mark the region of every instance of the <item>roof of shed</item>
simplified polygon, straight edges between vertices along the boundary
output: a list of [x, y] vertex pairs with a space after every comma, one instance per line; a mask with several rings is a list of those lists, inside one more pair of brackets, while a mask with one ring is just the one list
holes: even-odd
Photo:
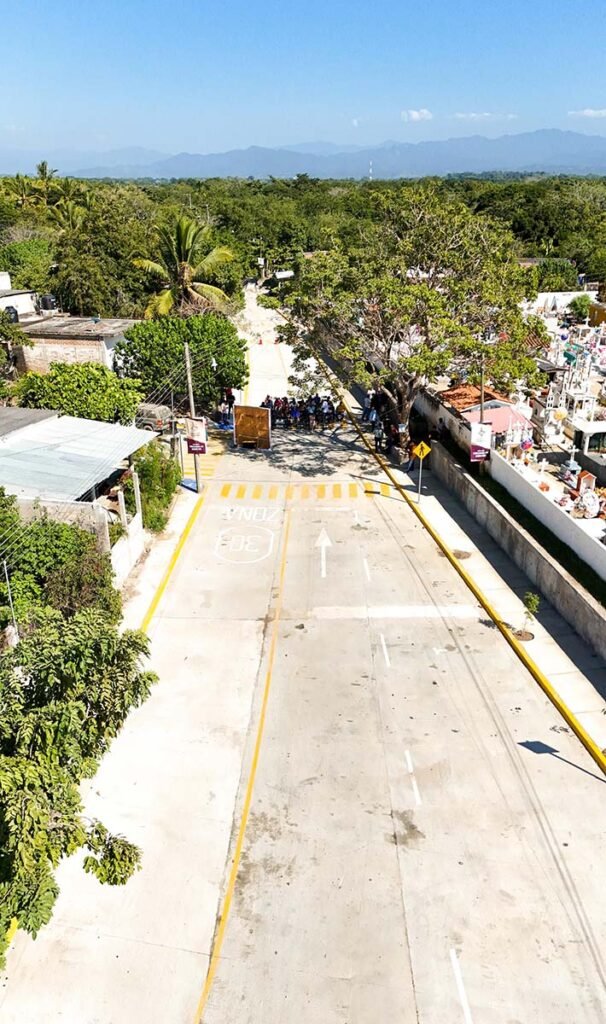
[[103, 482], [125, 459], [155, 437], [154, 433], [131, 426], [124, 426], [79, 418], [65, 416], [43, 419], [17, 430], [0, 436], [0, 485], [9, 493], [19, 497], [69, 501], [79, 499], [95, 486]]

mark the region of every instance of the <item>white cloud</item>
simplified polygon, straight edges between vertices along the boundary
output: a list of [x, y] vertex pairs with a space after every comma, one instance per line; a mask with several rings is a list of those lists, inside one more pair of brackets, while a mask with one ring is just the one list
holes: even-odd
[[401, 110], [401, 119], [406, 122], [415, 122], [428, 121], [433, 119], [433, 115], [431, 111], [426, 108], [421, 108], [417, 110], [411, 109]]
[[595, 118], [606, 118], [606, 108], [583, 108], [585, 109], [574, 111], [569, 111], [568, 116], [572, 117]]
[[359, 118], [353, 118], [351, 122], [351, 123], [354, 128], [358, 128], [359, 126]]
[[517, 119], [518, 115], [514, 113], [508, 113], [502, 114], [484, 111], [485, 112], [477, 112], [471, 111], [469, 112], [458, 112], [454, 114], [454, 118], [458, 120], [470, 121], [474, 122], [492, 120], [513, 120]]

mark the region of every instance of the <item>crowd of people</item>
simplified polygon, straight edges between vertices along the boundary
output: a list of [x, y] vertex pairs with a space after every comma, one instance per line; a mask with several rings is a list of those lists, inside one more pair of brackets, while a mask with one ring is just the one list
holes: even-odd
[[342, 401], [335, 402], [329, 395], [321, 396], [316, 394], [307, 398], [296, 399], [288, 396], [278, 397], [267, 396], [260, 406], [270, 410], [271, 422], [271, 427], [281, 426], [286, 429], [298, 429], [313, 432], [317, 429], [323, 430], [327, 427], [333, 427], [342, 423], [345, 415], [345, 408]]

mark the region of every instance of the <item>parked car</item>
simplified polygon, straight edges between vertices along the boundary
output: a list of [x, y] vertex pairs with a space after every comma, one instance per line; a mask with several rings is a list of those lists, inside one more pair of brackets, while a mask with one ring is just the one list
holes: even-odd
[[138, 406], [135, 420], [136, 426], [144, 429], [161, 433], [167, 432], [171, 430], [171, 423], [173, 415], [171, 410], [168, 406], [149, 403], [143, 403]]

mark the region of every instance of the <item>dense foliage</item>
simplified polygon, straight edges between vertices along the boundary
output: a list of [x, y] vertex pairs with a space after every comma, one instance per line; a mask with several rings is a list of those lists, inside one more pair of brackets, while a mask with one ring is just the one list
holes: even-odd
[[[6, 559], [15, 614], [19, 625], [26, 628], [40, 609], [47, 606], [60, 610], [68, 618], [80, 610], [95, 607], [103, 611], [111, 621], [118, 621], [121, 613], [120, 595], [113, 586], [113, 576], [109, 557], [99, 552], [95, 536], [75, 524], [50, 520], [42, 509], [30, 522], [22, 520], [15, 497], [3, 494], [0, 488], [0, 558]], [[0, 628], [11, 621], [6, 582], [3, 574], [0, 578]]]
[[[241, 388], [247, 379], [246, 344], [239, 337], [232, 323], [220, 315], [208, 313], [201, 316], [193, 316], [183, 319], [175, 317], [163, 317], [134, 325], [125, 332], [126, 341], [117, 343], [115, 354], [117, 370], [124, 377], [140, 380], [146, 394], [157, 400], [170, 403], [171, 393], [176, 407], [186, 407], [187, 398], [184, 345], [189, 342], [194, 394], [197, 413], [213, 408], [225, 387]], [[154, 396], [154, 391], [160, 383], [163, 387], [161, 393]]]
[[59, 890], [52, 873], [62, 857], [84, 847], [88, 852], [83, 867], [104, 882], [123, 885], [140, 863], [140, 852], [121, 836], [112, 836], [100, 822], [84, 820], [78, 785], [82, 778], [94, 775], [98, 761], [122, 725], [129, 711], [148, 696], [154, 677], [140, 667], [149, 647], [146, 635], [132, 631], [120, 632], [100, 610], [79, 611], [67, 622], [58, 611], [46, 610], [33, 633], [25, 636], [16, 647], [0, 656], [0, 961], [6, 933], [13, 916], [17, 918], [20, 928], [35, 935], [49, 920]]
[[29, 372], [17, 380], [12, 389], [12, 394], [21, 406], [32, 408], [43, 408], [56, 410], [65, 415], [108, 422], [133, 423], [138, 405], [144, 396], [138, 380], [122, 379], [115, 373], [102, 365], [91, 363], [72, 364], [52, 363], [48, 373]]
[[100, 821], [84, 821], [78, 785], [82, 778], [93, 776], [99, 759], [121, 727], [130, 709], [145, 699], [155, 677], [141, 668], [149, 646], [143, 633], [118, 630], [121, 608], [120, 596], [114, 588], [110, 557], [99, 553], [95, 537], [75, 525], [52, 521], [42, 512], [28, 523], [21, 518], [15, 498], [0, 491], [0, 552], [10, 585], [12, 612], [4, 571], [0, 592], [0, 627], [11, 623], [13, 611], [20, 631], [17, 644], [0, 652], [0, 965], [6, 932], [12, 918], [34, 935], [50, 918], [58, 890], [52, 874], [61, 857], [85, 847], [84, 868], [104, 882], [122, 885], [139, 865], [140, 852], [122, 837], [111, 835]]
[[[267, 268], [296, 267], [305, 252], [355, 246], [376, 217], [375, 197], [401, 191], [412, 193], [421, 187], [418, 182], [321, 181], [301, 175], [291, 180], [252, 181], [217, 179], [166, 182], [114, 183], [57, 178], [31, 179], [22, 176], [0, 179], [0, 268], [12, 271], [17, 286], [57, 293], [66, 310], [86, 315], [142, 316], [157, 288], [157, 280], [133, 263], [133, 256], [159, 262], [158, 233], [183, 215], [206, 227], [205, 251], [226, 246], [234, 257], [229, 263], [218, 261], [204, 280], [236, 299], [245, 276], [258, 273], [257, 259], [264, 258]], [[435, 181], [435, 190], [446, 199], [458, 199], [472, 212], [492, 217], [511, 231], [518, 255], [539, 258], [541, 265], [530, 272], [536, 286], [548, 290], [562, 284], [573, 288], [578, 272], [593, 280], [606, 280], [606, 179], [562, 177], [503, 175], [487, 177], [461, 176]]]
[[[178, 461], [171, 457], [165, 445], [156, 441], [147, 445], [136, 453], [133, 459], [133, 466], [139, 477], [143, 523], [144, 527], [154, 532], [161, 532], [167, 524], [169, 506], [181, 480], [181, 468]], [[125, 491], [127, 507], [131, 512], [135, 510], [135, 502], [132, 482], [128, 482]]]
[[512, 392], [518, 380], [535, 380], [538, 372], [531, 352], [543, 343], [544, 330], [537, 317], [524, 318], [519, 305], [528, 293], [528, 278], [517, 262], [509, 233], [486, 217], [471, 214], [460, 200], [444, 197], [432, 184], [413, 191], [406, 189], [375, 197], [376, 220], [354, 248], [336, 247], [305, 262], [291, 285], [287, 300], [293, 315], [285, 332], [305, 352], [314, 340], [334, 357], [351, 379], [368, 386], [372, 383], [384, 392], [394, 417], [405, 423], [419, 388], [443, 375], [457, 373], [472, 379], [484, 368], [488, 377], [501, 388]]

